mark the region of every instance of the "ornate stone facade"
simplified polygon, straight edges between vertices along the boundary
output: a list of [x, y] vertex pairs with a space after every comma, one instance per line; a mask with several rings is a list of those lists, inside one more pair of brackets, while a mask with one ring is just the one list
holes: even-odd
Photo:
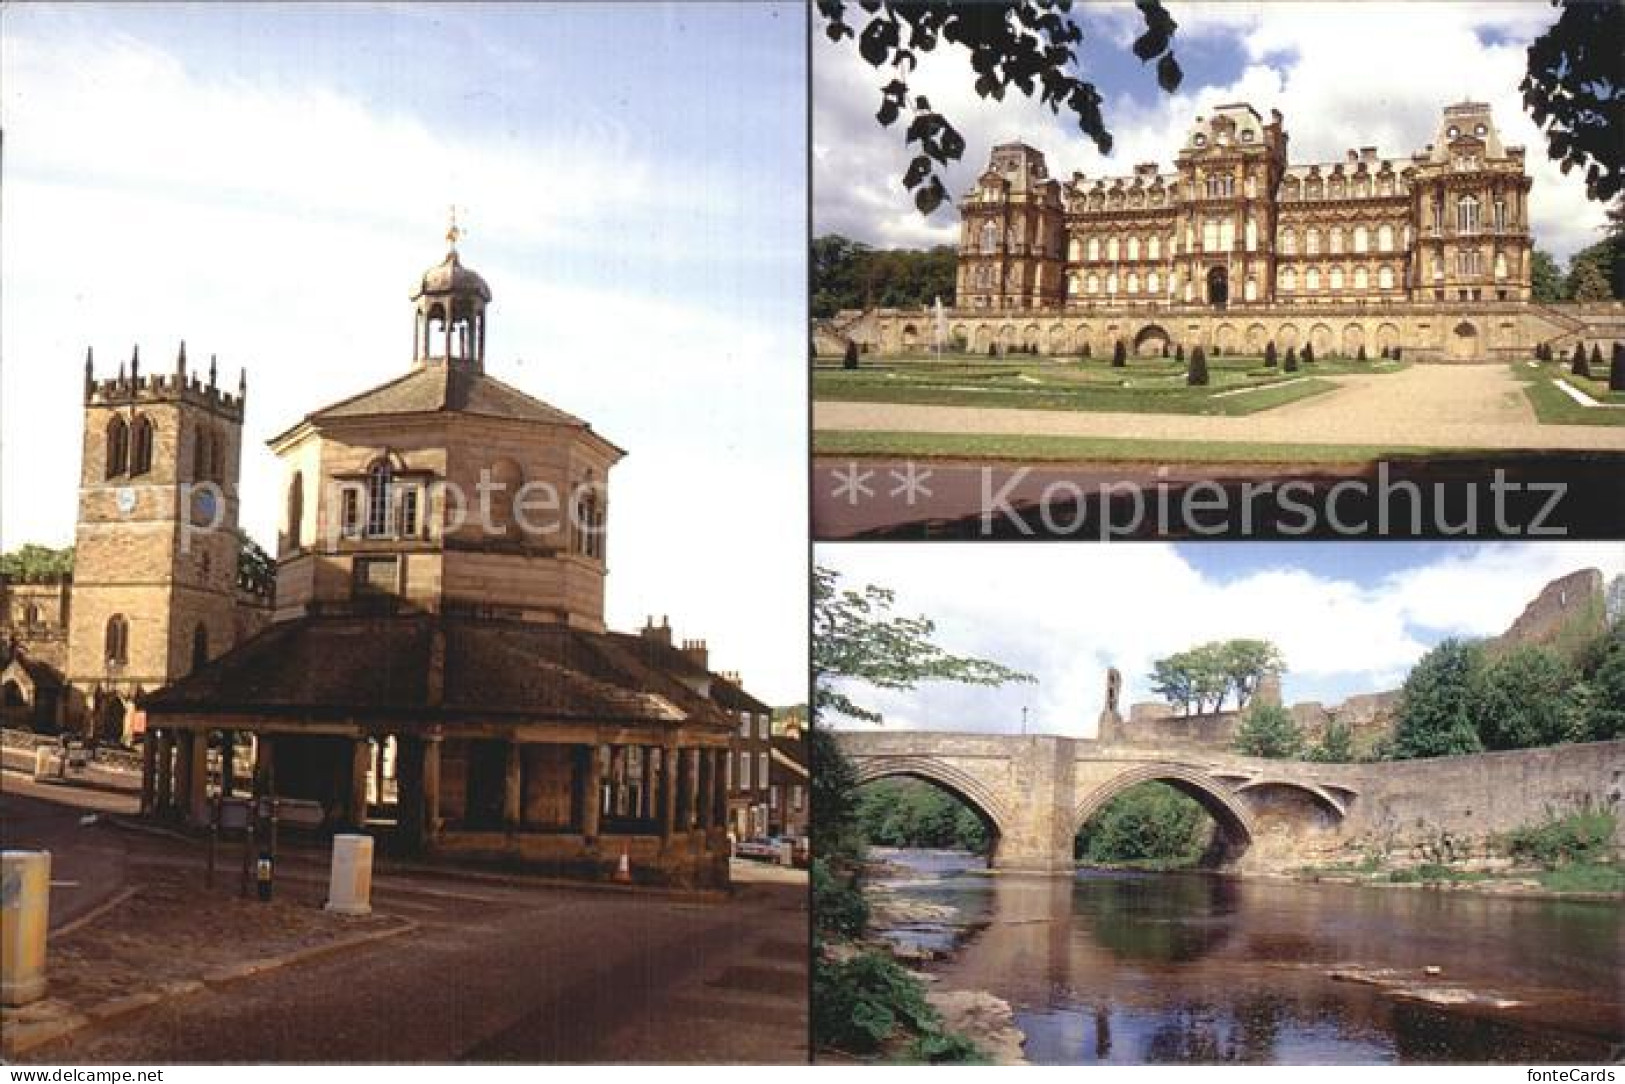
[[[956, 302], [946, 321], [949, 344], [973, 352], [1024, 349], [1055, 355], [1110, 352], [1120, 339], [1131, 352], [1157, 356], [1177, 344], [1257, 354], [1273, 339], [1279, 351], [1312, 343], [1317, 356], [1373, 356], [1397, 346], [1415, 360], [1477, 360], [1525, 356], [1542, 341], [1562, 350], [1625, 339], [1625, 306], [1544, 305], [1530, 300], [1529, 190], [1524, 148], [1503, 144], [1487, 105], [1464, 101], [1444, 108], [1433, 142], [1408, 157], [1383, 157], [1374, 146], [1349, 150], [1340, 162], [1292, 163], [1283, 118], [1274, 111], [1267, 120], [1247, 104], [1224, 105], [1191, 125], [1169, 171], [1152, 162], [1138, 165], [1131, 176], [1057, 179], [1038, 150], [1018, 142], [995, 146], [987, 169], [963, 200]], [[814, 327], [815, 349], [837, 355], [847, 340], [878, 353], [906, 353], [931, 347], [934, 321], [928, 313], [882, 310], [839, 315]]]

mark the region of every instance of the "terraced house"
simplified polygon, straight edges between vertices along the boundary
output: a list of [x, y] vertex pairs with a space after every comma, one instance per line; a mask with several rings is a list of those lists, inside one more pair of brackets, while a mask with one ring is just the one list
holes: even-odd
[[1133, 353], [1158, 356], [1175, 344], [1257, 354], [1272, 339], [1279, 350], [1311, 344], [1318, 356], [1376, 354], [1398, 348], [1417, 359], [1473, 359], [1524, 356], [1539, 342], [1570, 350], [1576, 341], [1608, 345], [1625, 337], [1625, 317], [1618, 305], [1548, 306], [1531, 301], [1530, 180], [1522, 147], [1503, 144], [1488, 105], [1468, 101], [1445, 107], [1432, 142], [1409, 156], [1383, 156], [1375, 146], [1348, 150], [1340, 161], [1293, 163], [1283, 116], [1240, 103], [1221, 106], [1191, 125], [1170, 169], [1144, 162], [1130, 176], [1056, 178], [1039, 150], [1019, 142], [997, 145], [974, 189], [962, 198], [956, 302], [944, 329], [927, 314], [885, 311], [837, 316], [836, 328], [879, 353], [904, 353], [932, 345], [938, 337], [973, 352], [1030, 350], [1053, 355], [1111, 351], [1121, 339]]

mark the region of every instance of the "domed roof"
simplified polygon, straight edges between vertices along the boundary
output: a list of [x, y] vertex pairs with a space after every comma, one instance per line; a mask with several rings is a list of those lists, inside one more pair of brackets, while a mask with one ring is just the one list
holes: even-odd
[[410, 298], [415, 301], [426, 295], [477, 295], [482, 301], [489, 302], [492, 295], [486, 282], [478, 273], [461, 265], [457, 249], [451, 248], [441, 263], [424, 272], [418, 284], [413, 288]]

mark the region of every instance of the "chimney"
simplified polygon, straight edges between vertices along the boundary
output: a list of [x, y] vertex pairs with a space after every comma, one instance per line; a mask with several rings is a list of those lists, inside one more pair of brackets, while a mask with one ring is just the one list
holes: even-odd
[[672, 642], [671, 631], [668, 620], [663, 617], [661, 625], [656, 626], [651, 615], [646, 619], [646, 624], [641, 631], [642, 637], [669, 647]]
[[719, 675], [724, 681], [731, 685], [738, 687], [742, 685], [741, 677], [738, 671], [722, 671]]
[[[681, 650], [685, 657], [702, 669], [709, 671], [708, 660], [708, 648], [705, 640], [683, 640]], [[666, 633], [669, 635], [669, 628]]]

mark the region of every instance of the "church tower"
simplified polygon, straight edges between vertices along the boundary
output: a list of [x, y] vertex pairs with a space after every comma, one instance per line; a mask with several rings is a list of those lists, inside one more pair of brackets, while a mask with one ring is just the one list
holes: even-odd
[[85, 370], [83, 446], [67, 667], [70, 725], [108, 739], [127, 738], [134, 698], [187, 674], [202, 662], [228, 650], [235, 640], [239, 537], [238, 486], [246, 375], [234, 395], [218, 387], [215, 362], [211, 357], [206, 378], [188, 371], [184, 342], [170, 373], [142, 373], [138, 348], [114, 378], [97, 379], [88, 351]]

